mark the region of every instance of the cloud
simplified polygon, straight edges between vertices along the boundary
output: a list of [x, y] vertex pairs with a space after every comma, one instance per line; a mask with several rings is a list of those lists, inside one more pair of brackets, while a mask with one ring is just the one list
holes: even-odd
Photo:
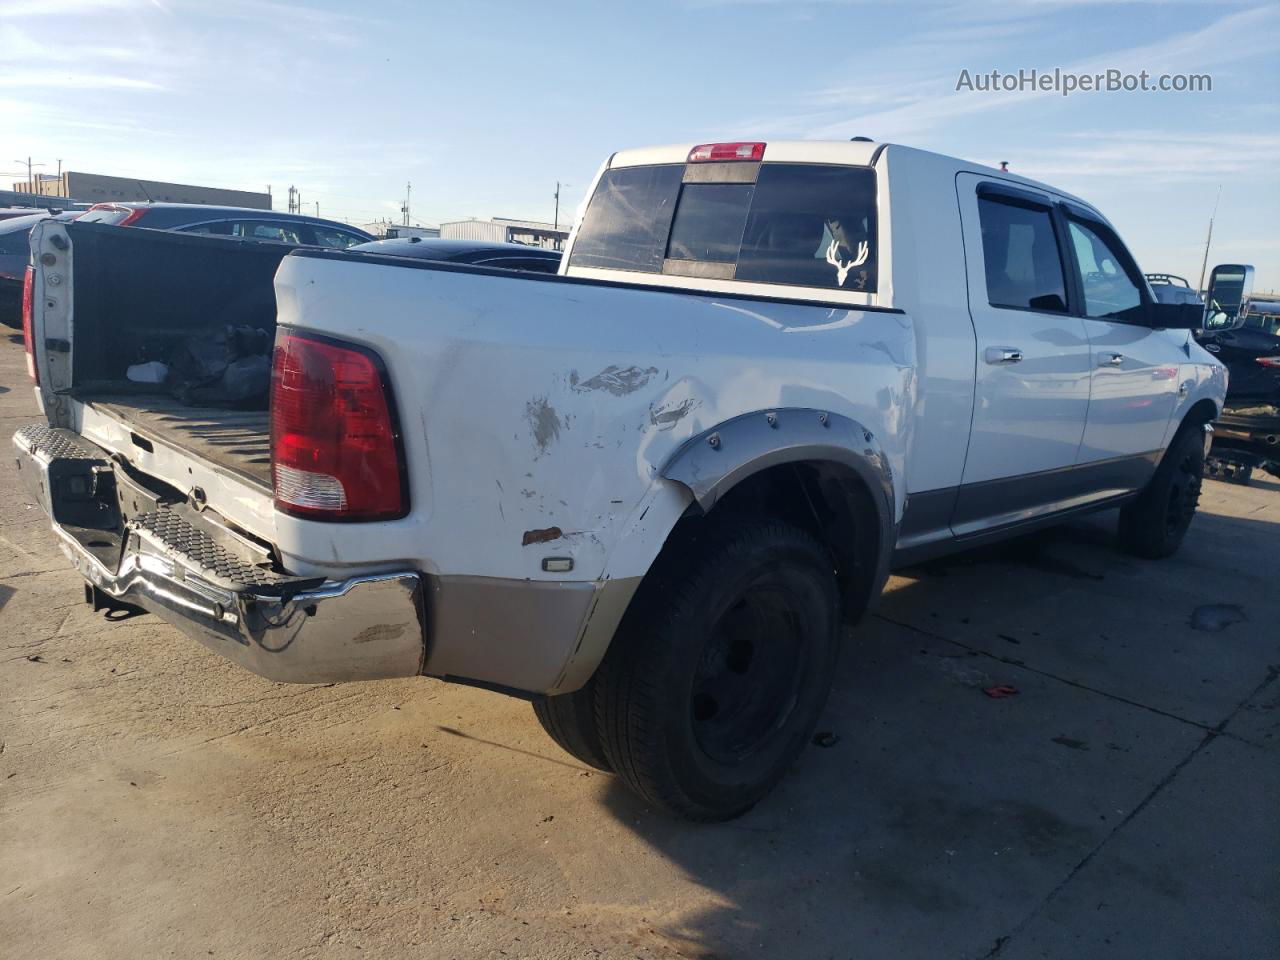
[[0, 5], [0, 18], [27, 19], [36, 17], [79, 16], [110, 13], [131, 9], [139, 9], [156, 5], [149, 0], [5, 0]]
[[46, 64], [50, 62], [83, 62], [87, 60], [134, 61], [141, 59], [143, 53], [136, 47], [97, 45], [81, 45], [64, 42], [42, 42], [16, 26], [0, 23], [0, 64]]
[[[978, 114], [1014, 110], [1061, 95], [1052, 91], [1025, 91], [1013, 93], [955, 92], [960, 67], [967, 67], [972, 73], [989, 72], [992, 65], [991, 53], [974, 52], [970, 45], [958, 42], [950, 52], [939, 51], [931, 60], [947, 71], [922, 78], [901, 70], [873, 85], [811, 91], [798, 113], [757, 120], [757, 129], [791, 132], [817, 139], [848, 136], [851, 130], [883, 140], [932, 134], [938, 127]], [[1280, 7], [1259, 7], [1231, 13], [1200, 29], [1184, 32], [1167, 38], [1078, 60], [1061, 66], [1064, 73], [1093, 74], [1113, 68], [1129, 72], [1200, 72], [1280, 50]], [[881, 51], [887, 62], [930, 63], [928, 56], [901, 57], [901, 51], [919, 40]], [[1036, 64], [1027, 63], [1002, 67], [1007, 72]], [[865, 110], [873, 104], [888, 104], [887, 109]], [[948, 52], [953, 61], [945, 67], [940, 66]], [[964, 64], [953, 60], [960, 50], [965, 58]], [[975, 36], [982, 37], [982, 28], [975, 28]], [[1106, 94], [1078, 94], [1077, 98]]]
[[1017, 172], [1033, 178], [1061, 182], [1094, 178], [1114, 178], [1117, 173], [1155, 187], [1178, 183], [1265, 180], [1274, 175], [1274, 158], [1280, 154], [1280, 134], [1258, 133], [1232, 134], [1134, 130], [1122, 132], [1096, 131], [1065, 134], [1050, 147], [1021, 152]]
[[43, 41], [14, 25], [0, 21], [0, 89], [55, 90], [60, 89], [153, 91], [167, 87], [158, 78], [166, 58], [154, 56], [144, 42], [127, 47], [93, 43], [81, 44], [64, 38], [57, 42]]
[[38, 70], [25, 70], [0, 76], [0, 89], [34, 88], [39, 89], [61, 88], [66, 89], [160, 90], [165, 88], [154, 81], [114, 74], [76, 71]]

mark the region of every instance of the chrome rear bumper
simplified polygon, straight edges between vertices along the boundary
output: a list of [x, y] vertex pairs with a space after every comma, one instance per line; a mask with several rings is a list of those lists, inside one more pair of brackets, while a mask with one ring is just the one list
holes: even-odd
[[253, 672], [275, 681], [316, 683], [412, 676], [422, 672], [425, 649], [422, 577], [416, 572], [387, 572], [339, 581], [289, 576], [237, 543], [237, 535], [178, 503], [151, 502], [136, 506], [148, 494], [115, 467], [107, 453], [73, 432], [32, 423], [13, 436], [19, 471], [28, 491], [48, 513], [61, 548], [90, 586], [115, 602], [149, 610], [208, 647]]

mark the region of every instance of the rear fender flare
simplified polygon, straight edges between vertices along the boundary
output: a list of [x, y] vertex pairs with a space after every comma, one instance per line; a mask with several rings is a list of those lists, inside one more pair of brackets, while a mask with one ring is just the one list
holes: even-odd
[[878, 553], [871, 596], [874, 601], [888, 576], [889, 564], [896, 539], [897, 517], [892, 471], [888, 458], [875, 434], [861, 423], [839, 414], [810, 408], [783, 408], [753, 412], [735, 417], [693, 437], [676, 450], [660, 469], [661, 476], [688, 487], [698, 508], [705, 514], [734, 486], [757, 472], [782, 464], [810, 461], [841, 464], [855, 472], [865, 485], [875, 503], [879, 526]]
[[892, 474], [889, 461], [875, 435], [863, 425], [843, 415], [809, 408], [783, 408], [742, 414], [690, 438], [669, 457], [659, 471], [664, 478], [681, 483], [690, 490], [697, 505], [706, 513], [736, 484], [762, 470], [780, 464], [805, 461], [825, 461], [843, 464], [856, 471], [879, 501], [891, 526], [895, 516]]

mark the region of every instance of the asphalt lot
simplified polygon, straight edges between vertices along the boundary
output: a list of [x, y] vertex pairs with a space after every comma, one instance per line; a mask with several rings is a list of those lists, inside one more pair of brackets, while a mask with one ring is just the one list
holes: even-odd
[[[82, 604], [80, 581], [54, 547], [42, 513], [21, 492], [7, 454], [0, 467], [0, 955], [36, 958], [264, 957], [807, 958], [1259, 958], [1280, 956], [1280, 489], [1269, 477], [1246, 489], [1208, 481], [1201, 512], [1179, 557], [1162, 563], [1138, 562], [1111, 549], [1111, 515], [1013, 544], [930, 564], [895, 577], [880, 613], [854, 632], [821, 727], [835, 744], [810, 748], [778, 791], [748, 816], [726, 826], [685, 826], [649, 811], [607, 776], [584, 770], [546, 739], [525, 703], [424, 679], [329, 687], [276, 685], [238, 670], [149, 615], [112, 623]], [[0, 426], [6, 437], [35, 415], [16, 338], [0, 329]], [[1002, 684], [1018, 693], [995, 700], [982, 691]]]

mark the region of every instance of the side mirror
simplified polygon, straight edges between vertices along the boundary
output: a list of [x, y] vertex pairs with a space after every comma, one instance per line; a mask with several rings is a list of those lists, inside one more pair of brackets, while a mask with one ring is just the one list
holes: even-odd
[[1200, 329], [1204, 324], [1205, 309], [1202, 304], [1194, 303], [1171, 304], [1152, 302], [1147, 305], [1147, 321], [1151, 327], [1159, 329], [1184, 329], [1193, 330]]

